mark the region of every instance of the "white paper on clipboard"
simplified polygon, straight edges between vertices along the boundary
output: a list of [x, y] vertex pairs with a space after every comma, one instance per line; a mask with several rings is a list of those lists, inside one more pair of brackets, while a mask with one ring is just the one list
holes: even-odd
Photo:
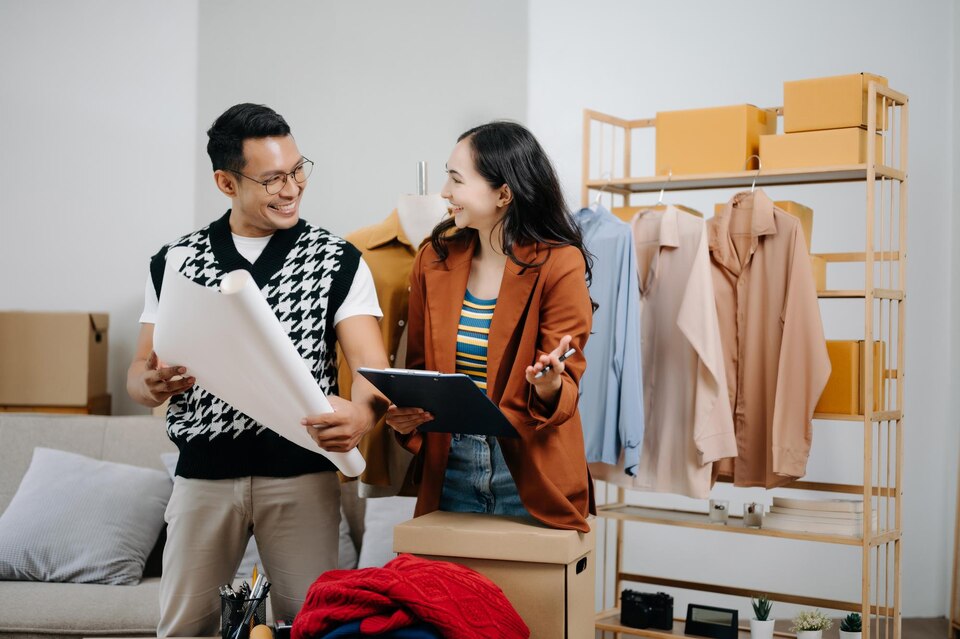
[[180, 265], [195, 252], [187, 247], [177, 247], [167, 252], [163, 286], [154, 333], [154, 348], [160, 360], [169, 366], [184, 366], [199, 386], [290, 441], [330, 459], [345, 476], [356, 477], [364, 471], [365, 461], [357, 449], [342, 454], [324, 451], [310, 438], [300, 420], [306, 415], [332, 412], [332, 407], [249, 273], [244, 270], [233, 271], [224, 277], [219, 290], [195, 284], [179, 272]]

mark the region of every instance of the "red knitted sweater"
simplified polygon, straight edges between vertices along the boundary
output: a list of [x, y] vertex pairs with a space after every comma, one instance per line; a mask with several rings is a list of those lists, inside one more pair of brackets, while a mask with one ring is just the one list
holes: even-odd
[[315, 639], [346, 622], [361, 619], [361, 631], [368, 634], [383, 633], [420, 622], [432, 624], [445, 638], [468, 639], [527, 639], [531, 633], [498, 586], [476, 571], [453, 563], [427, 560], [410, 555], [402, 554], [381, 568], [328, 571], [319, 577], [309, 589], [303, 607], [295, 619], [292, 630], [292, 639]]

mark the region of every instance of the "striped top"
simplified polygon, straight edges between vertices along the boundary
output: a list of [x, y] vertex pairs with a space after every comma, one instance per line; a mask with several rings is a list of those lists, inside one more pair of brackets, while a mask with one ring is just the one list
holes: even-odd
[[487, 391], [487, 353], [489, 332], [497, 299], [479, 299], [466, 290], [458, 325], [456, 349], [456, 372], [468, 375], [481, 390]]

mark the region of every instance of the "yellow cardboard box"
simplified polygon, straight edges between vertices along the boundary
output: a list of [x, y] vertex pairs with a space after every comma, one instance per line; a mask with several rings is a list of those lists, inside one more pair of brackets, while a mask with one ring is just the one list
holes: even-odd
[[90, 399], [107, 395], [107, 361], [109, 316], [104, 313], [64, 312], [30, 312], [15, 311], [0, 313], [0, 406], [25, 406], [86, 407], [91, 404]]
[[758, 153], [759, 135], [777, 133], [777, 116], [774, 110], [764, 110], [752, 105], [743, 105], [662, 112], [658, 112], [656, 118], [656, 175], [672, 175], [724, 172], [740, 172], [756, 166], [755, 160], [747, 165], [750, 156]]
[[[860, 128], [847, 128], [780, 135], [761, 135], [759, 156], [764, 170], [865, 164], [867, 156], [867, 130]], [[878, 133], [875, 137], [876, 141], [874, 159], [875, 164], [883, 164], [883, 137]]]
[[397, 525], [394, 529], [394, 551], [460, 564], [480, 572], [499, 586], [531, 631], [530, 639], [592, 639], [594, 635], [594, 533], [553, 529], [517, 518], [480, 514], [437, 511]]
[[[830, 377], [816, 407], [815, 412], [851, 415], [864, 415], [866, 383], [865, 367], [865, 342], [853, 340], [827, 340], [827, 349], [832, 368]], [[874, 393], [873, 410], [877, 411], [884, 405], [885, 391], [883, 373], [886, 367], [885, 352], [885, 342], [874, 341]]]
[[[783, 129], [785, 133], [867, 126], [867, 98], [869, 82], [874, 81], [885, 87], [889, 85], [886, 77], [865, 73], [784, 82], [784, 100]], [[882, 101], [878, 95], [876, 125], [878, 130], [886, 127], [881, 107]]]
[[810, 255], [811, 267], [815, 283], [816, 289], [819, 292], [823, 291], [827, 289], [826, 280], [827, 280], [826, 275], [827, 264], [824, 259], [816, 255]]

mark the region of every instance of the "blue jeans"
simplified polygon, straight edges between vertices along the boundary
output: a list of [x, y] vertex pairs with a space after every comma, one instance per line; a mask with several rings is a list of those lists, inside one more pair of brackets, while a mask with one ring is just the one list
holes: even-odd
[[440, 502], [440, 510], [452, 512], [466, 512], [529, 517], [529, 514], [522, 504], [514, 481], [506, 464], [496, 437], [467, 434], [453, 434]]

